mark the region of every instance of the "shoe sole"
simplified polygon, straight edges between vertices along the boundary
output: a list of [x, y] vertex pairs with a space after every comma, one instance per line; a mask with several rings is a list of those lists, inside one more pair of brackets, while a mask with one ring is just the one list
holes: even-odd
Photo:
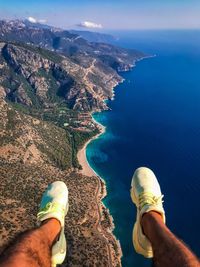
[[133, 187], [133, 179], [135, 178], [132, 178], [131, 185], [131, 191], [130, 189], [131, 193], [131, 197], [133, 201], [133, 202], [137, 207], [137, 199], [134, 192]]
[[[133, 245], [135, 249], [136, 252], [143, 255], [144, 257], [144, 254], [146, 258], [152, 258], [152, 252], [149, 252], [149, 253], [144, 249], [143, 248], [139, 242], [138, 241], [138, 237], [137, 239], [138, 233], [138, 227], [137, 218], [136, 216], [136, 221], [134, 225], [132, 235]], [[132, 178], [131, 185], [131, 198], [133, 202], [136, 206], [137, 209], [138, 202], [133, 188], [133, 179], [135, 178]]]
[[[51, 267], [56, 267], [58, 265], [62, 264], [64, 261], [66, 257], [67, 248], [67, 244], [64, 232], [63, 230], [63, 233], [61, 233], [63, 236], [62, 243], [60, 248], [60, 252], [59, 252], [54, 255], [52, 255], [52, 262]], [[65, 216], [67, 215], [69, 208], [69, 203], [67, 203], [65, 210]]]
[[[133, 243], [135, 249], [138, 253], [138, 247], [140, 247], [140, 246], [136, 237], [137, 237], [137, 223], [135, 223], [133, 229], [132, 235]], [[133, 188], [133, 179], [135, 178], [132, 178], [131, 185], [131, 191], [130, 189], [131, 193], [131, 198], [133, 202], [136, 206], [137, 208], [137, 202], [135, 194]]]

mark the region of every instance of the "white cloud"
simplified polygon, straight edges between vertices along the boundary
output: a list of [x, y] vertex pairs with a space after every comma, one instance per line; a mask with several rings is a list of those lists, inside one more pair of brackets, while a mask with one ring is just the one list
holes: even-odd
[[29, 22], [34, 23], [46, 23], [46, 20], [45, 19], [41, 19], [37, 20], [36, 18], [30, 16], [30, 17], [27, 18]]
[[37, 20], [36, 19], [32, 17], [28, 17], [28, 21], [32, 23], [37, 23]]
[[84, 21], [84, 22], [79, 23], [77, 26], [85, 28], [99, 28], [99, 29], [103, 28], [101, 24], [99, 24], [92, 22], [88, 21]]

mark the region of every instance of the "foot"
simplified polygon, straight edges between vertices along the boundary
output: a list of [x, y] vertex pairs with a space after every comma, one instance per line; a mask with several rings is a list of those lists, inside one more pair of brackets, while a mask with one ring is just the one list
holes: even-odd
[[52, 267], [57, 265], [58, 264], [62, 264], [65, 258], [66, 254], [66, 241], [64, 232], [65, 216], [67, 214], [68, 210], [68, 191], [67, 187], [64, 182], [60, 181], [56, 181], [48, 186], [48, 187], [44, 193], [41, 202], [39, 211], [37, 215], [37, 218], [40, 223], [48, 219], [53, 218], [57, 219], [60, 223], [61, 227], [61, 229], [60, 233], [56, 242], [52, 247]]
[[162, 201], [163, 196], [161, 192], [159, 184], [154, 174], [149, 168], [141, 167], [136, 170], [133, 176], [131, 184], [131, 192], [130, 190], [132, 200], [135, 204], [137, 208], [137, 216], [133, 231], [133, 244], [135, 249], [137, 253], [141, 254], [147, 258], [153, 258], [153, 252], [152, 247], [150, 242], [144, 234], [142, 228], [141, 223], [141, 219], [144, 214], [149, 212], [154, 211], [160, 214], [165, 224], [165, 213], [163, 208]]

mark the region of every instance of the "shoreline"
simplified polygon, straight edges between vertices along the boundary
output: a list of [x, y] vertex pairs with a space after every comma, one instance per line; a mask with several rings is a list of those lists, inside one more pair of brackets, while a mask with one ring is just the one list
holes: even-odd
[[[98, 127], [100, 131], [101, 132], [94, 136], [86, 142], [82, 148], [78, 151], [77, 156], [79, 164], [82, 166], [82, 170], [81, 170], [78, 172], [89, 177], [96, 176], [100, 177], [90, 165], [87, 159], [86, 152], [87, 147], [89, 143], [93, 140], [98, 138], [98, 137], [106, 132], [106, 127], [101, 124], [98, 122], [92, 117], [92, 119]], [[131, 69], [132, 71], [136, 66], [137, 62], [144, 60], [144, 59], [156, 57], [156, 54], [152, 55], [150, 55], [142, 57], [136, 60], [135, 61], [132, 66]], [[121, 81], [116, 83], [112, 88], [112, 96], [110, 100], [112, 100], [113, 102], [115, 95], [115, 91], [114, 93], [116, 86], [117, 86], [121, 83], [122, 83], [126, 80], [122, 77]], [[105, 182], [103, 178], [101, 176], [100, 178]], [[91, 113], [91, 117], [92, 115], [94, 113]], [[106, 101], [107, 99], [103, 100]]]
[[78, 151], [77, 156], [79, 163], [82, 167], [82, 170], [79, 171], [80, 174], [91, 177], [95, 177], [98, 182], [98, 188], [96, 194], [96, 201], [98, 213], [98, 221], [97, 230], [102, 236], [106, 241], [107, 251], [108, 249], [109, 263], [110, 261], [109, 267], [118, 267], [116, 266], [122, 267], [121, 263], [121, 259], [123, 255], [120, 242], [116, 237], [113, 232], [115, 227], [112, 216], [108, 207], [106, 207], [102, 200], [107, 196], [107, 189], [105, 180], [99, 175], [95, 171], [90, 165], [87, 159], [86, 153], [86, 149], [89, 143], [93, 140], [98, 138], [98, 137], [106, 132], [106, 127], [98, 122], [92, 117], [92, 120], [97, 124], [100, 131], [97, 135], [94, 136], [85, 143], [83, 147]]
[[109, 266], [117, 267], [117, 266], [121, 267], [121, 259], [123, 255], [120, 242], [113, 233], [115, 227], [112, 216], [109, 210], [102, 201], [107, 195], [107, 189], [105, 180], [99, 175], [94, 170], [90, 165], [87, 159], [86, 153], [86, 149], [88, 145], [92, 140], [97, 139], [101, 135], [105, 133], [106, 127], [98, 122], [92, 117], [92, 120], [97, 124], [100, 131], [97, 135], [94, 136], [85, 143], [83, 147], [78, 151], [77, 156], [79, 163], [82, 167], [82, 170], [79, 171], [80, 174], [90, 177], [95, 177], [98, 182], [98, 188], [96, 194], [96, 202], [98, 214], [98, 221], [97, 230], [102, 236], [106, 241], [106, 244], [110, 263]]
[[[106, 127], [97, 122], [92, 116], [92, 120], [97, 124], [100, 131], [98, 134], [89, 139], [79, 151], [78, 150], [77, 156], [79, 164], [82, 166], [82, 170], [79, 171], [79, 173], [90, 177], [95, 176], [99, 177], [99, 176], [90, 165], [87, 159], [86, 153], [86, 149], [89, 143], [94, 140], [98, 138], [101, 135], [105, 133], [106, 129]], [[101, 179], [103, 180], [102, 177]]]
[[[88, 162], [86, 154], [86, 150], [89, 143], [93, 141], [95, 139], [99, 138], [99, 136], [106, 132], [106, 127], [101, 124], [98, 122], [92, 117], [92, 121], [93, 120], [98, 127], [100, 131], [101, 132], [94, 136], [86, 142], [82, 148], [78, 151], [77, 156], [79, 163], [82, 167], [82, 170], [78, 171], [83, 175], [85, 175], [90, 177], [94, 177], [94, 176], [98, 179], [99, 183], [99, 191], [97, 194], [97, 198], [101, 199], [99, 205], [97, 202], [99, 213], [99, 223], [101, 223], [102, 215], [103, 217], [103, 212], [107, 214], [107, 218], [106, 220], [108, 224], [109, 225], [105, 228], [107, 229], [102, 229], [99, 224], [99, 233], [101, 233], [108, 242], [108, 247], [110, 258], [111, 263], [112, 261], [112, 266], [116, 266], [118, 266], [119, 263], [121, 267], [121, 259], [123, 255], [120, 242], [116, 237], [113, 232], [113, 231], [115, 227], [113, 220], [113, 218], [110, 212], [109, 208], [107, 208], [103, 202], [103, 199], [107, 196], [107, 192], [106, 183], [104, 179], [99, 175], [98, 175]], [[131, 68], [132, 71], [134, 67], [136, 67], [137, 62], [138, 62], [147, 58], [155, 57], [157, 55], [153, 55], [151, 56], [145, 56], [139, 59], [134, 62]], [[116, 84], [112, 87], [112, 96], [111, 100], [114, 100], [115, 94], [114, 90], [116, 86], [125, 81], [124, 77], [123, 79], [122, 77], [121, 81]], [[115, 243], [115, 248], [113, 253], [113, 248], [109, 243], [110, 239], [108, 235], [108, 233], [110, 233]], [[117, 265], [116, 264], [116, 258], [118, 263]], [[92, 116], [92, 112], [91, 115]]]
[[[86, 153], [86, 149], [89, 143], [94, 140], [98, 138], [98, 137], [106, 132], [106, 127], [97, 121], [93, 118], [92, 114], [97, 112], [91, 112], [91, 115], [92, 119], [97, 126], [100, 131], [99, 133], [88, 140], [84, 145], [78, 152], [77, 154], [77, 158], [79, 163], [82, 167], [82, 170], [77, 171], [82, 174], [90, 177], [95, 176], [100, 177], [101, 180], [105, 183], [104, 179], [98, 175], [95, 171], [90, 165], [87, 159]], [[125, 80], [125, 79], [121, 77], [121, 81], [116, 82], [112, 87], [111, 89], [112, 97], [109, 99], [112, 100], [113, 101], [115, 96], [114, 91], [114, 90], [119, 84], [124, 82]], [[133, 65], [131, 69], [135, 67], [135, 65]], [[104, 101], [108, 100], [108, 99], [104, 99]], [[102, 110], [103, 111], [98, 111], [100, 112], [104, 111]]]

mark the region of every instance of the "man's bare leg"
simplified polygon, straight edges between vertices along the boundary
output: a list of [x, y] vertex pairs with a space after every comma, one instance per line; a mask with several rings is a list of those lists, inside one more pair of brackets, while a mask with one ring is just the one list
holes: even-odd
[[159, 213], [153, 211], [146, 213], [142, 216], [141, 222], [144, 233], [150, 241], [153, 249], [154, 259], [155, 267], [200, 267], [200, 262], [196, 257], [182, 241], [178, 240], [170, 230], [166, 226], [163, 222], [163, 220]]
[[32, 230], [26, 232], [21, 235], [14, 241], [15, 243], [7, 248], [0, 257], [0, 267], [27, 267], [29, 266], [34, 267], [51, 267], [51, 250], [52, 246], [55, 242], [57, 237], [59, 234], [61, 227], [60, 222], [56, 219], [52, 218], [44, 222], [39, 228]]
[[15, 239], [12, 245], [8, 246], [7, 248], [0, 257], [0, 266], [3, 267], [46, 267], [55, 266], [59, 264], [62, 264], [65, 258], [67, 249], [66, 240], [64, 232], [65, 221], [65, 217], [68, 211], [69, 204], [68, 201], [68, 191], [67, 187], [65, 183], [61, 181], [56, 181], [51, 184], [49, 184], [46, 190], [43, 194], [39, 210], [37, 214], [37, 220], [42, 225], [38, 228], [33, 230], [27, 231], [22, 234]]
[[165, 225], [165, 213], [162, 200], [163, 196], [157, 179], [153, 171], [146, 167], [142, 167], [135, 170], [131, 183], [131, 189], [130, 191], [132, 200], [137, 208], [137, 215], [133, 230], [133, 244], [136, 252], [147, 258], [154, 258], [155, 267], [200, 267], [200, 263], [197, 258], [182, 241], [178, 240]]

